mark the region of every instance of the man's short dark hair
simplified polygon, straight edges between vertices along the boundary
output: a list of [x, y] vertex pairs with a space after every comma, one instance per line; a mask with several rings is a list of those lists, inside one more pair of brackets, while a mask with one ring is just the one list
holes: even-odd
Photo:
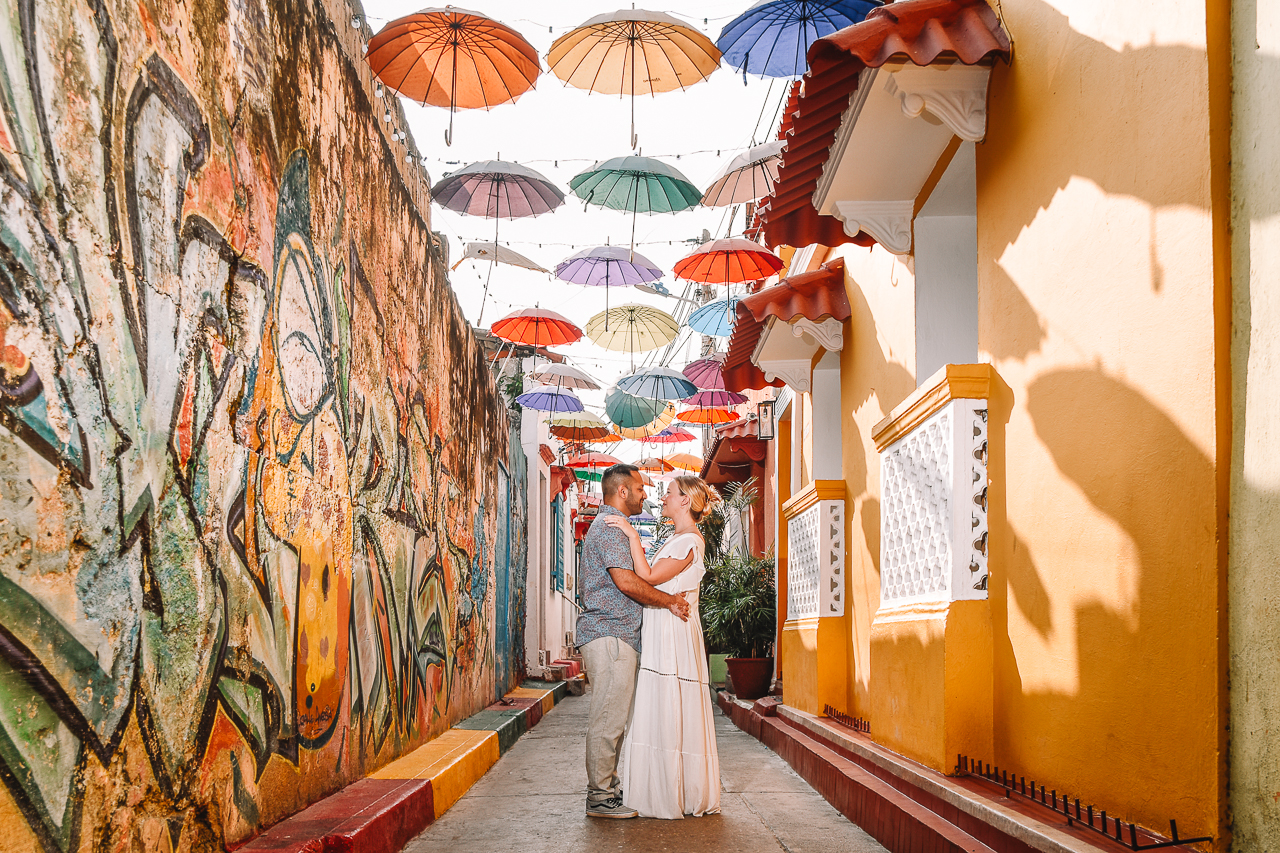
[[639, 471], [637, 466], [625, 463], [620, 463], [612, 466], [605, 471], [602, 477], [601, 485], [603, 497], [607, 499], [617, 493], [620, 486], [630, 483], [633, 474]]

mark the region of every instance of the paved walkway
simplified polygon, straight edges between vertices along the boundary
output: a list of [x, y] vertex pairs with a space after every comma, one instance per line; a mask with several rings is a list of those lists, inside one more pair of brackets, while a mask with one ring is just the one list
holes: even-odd
[[640, 819], [618, 821], [585, 818], [584, 736], [590, 696], [567, 697], [515, 744], [447, 813], [403, 849], [408, 853], [475, 853], [510, 850], [526, 853], [593, 853], [612, 850], [673, 851], [733, 851], [743, 853], [884, 853], [885, 849], [834, 809], [776, 755], [715, 711], [723, 790], [721, 814], [675, 821]]

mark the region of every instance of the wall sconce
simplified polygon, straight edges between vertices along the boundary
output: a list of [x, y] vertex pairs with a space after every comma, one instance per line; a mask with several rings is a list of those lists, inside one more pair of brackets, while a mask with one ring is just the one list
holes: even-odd
[[764, 400], [757, 403], [757, 418], [756, 422], [757, 436], [760, 440], [769, 441], [775, 439], [775, 400]]

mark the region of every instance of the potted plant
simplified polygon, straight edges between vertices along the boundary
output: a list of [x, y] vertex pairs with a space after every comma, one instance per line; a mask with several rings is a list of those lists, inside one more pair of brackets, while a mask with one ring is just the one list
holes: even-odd
[[760, 558], [747, 554], [729, 552], [720, 554], [708, 567], [701, 586], [699, 604], [705, 638], [709, 646], [729, 652], [726, 662], [735, 693], [741, 699], [755, 699], [768, 695], [774, 664], [772, 653], [776, 627], [776, 589], [774, 579], [774, 558], [770, 556]]

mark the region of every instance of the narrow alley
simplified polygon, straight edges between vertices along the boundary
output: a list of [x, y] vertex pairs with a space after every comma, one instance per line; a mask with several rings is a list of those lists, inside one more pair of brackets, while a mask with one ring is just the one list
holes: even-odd
[[525, 853], [580, 853], [611, 849], [658, 851], [735, 851], [753, 853], [782, 850], [791, 853], [874, 853], [885, 849], [860, 828], [843, 817], [774, 753], [715, 711], [723, 791], [722, 814], [681, 820], [588, 820], [583, 811], [585, 733], [590, 699], [590, 695], [567, 697], [522, 738], [447, 813], [404, 848], [405, 853], [427, 853], [446, 849], [454, 853], [484, 853], [518, 844]]

